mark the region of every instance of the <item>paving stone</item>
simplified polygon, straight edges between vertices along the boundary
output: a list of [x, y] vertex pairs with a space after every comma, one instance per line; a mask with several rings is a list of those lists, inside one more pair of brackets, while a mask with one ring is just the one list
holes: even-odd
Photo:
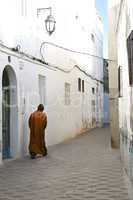
[[15, 160], [11, 162], [5, 164], [0, 167], [0, 200], [70, 200], [129, 200], [128, 195], [127, 189], [124, 183], [124, 178], [122, 166], [120, 158], [120, 154], [119, 150], [112, 150], [109, 145], [110, 141], [110, 133], [109, 128], [102, 128], [100, 129], [96, 129], [83, 135], [76, 138], [54, 146], [48, 148], [49, 155], [44, 158], [38, 158], [35, 160], [31, 160], [28, 156], [22, 159]]

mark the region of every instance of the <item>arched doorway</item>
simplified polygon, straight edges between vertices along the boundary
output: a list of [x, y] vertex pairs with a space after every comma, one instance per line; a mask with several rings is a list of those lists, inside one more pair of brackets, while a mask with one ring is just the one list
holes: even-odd
[[9, 66], [6, 66], [3, 72], [2, 81], [2, 155], [3, 159], [14, 157], [15, 153], [17, 152], [18, 144], [17, 140], [18, 136], [18, 132], [17, 129], [18, 125], [17, 108], [17, 85], [16, 76], [13, 69]]

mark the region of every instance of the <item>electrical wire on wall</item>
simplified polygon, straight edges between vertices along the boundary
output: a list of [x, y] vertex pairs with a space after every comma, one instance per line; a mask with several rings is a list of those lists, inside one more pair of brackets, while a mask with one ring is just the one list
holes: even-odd
[[68, 51], [72, 53], [76, 53], [78, 54], [90, 56], [101, 60], [106, 60], [114, 62], [114, 60], [105, 59], [102, 57], [95, 55], [85, 52], [77, 51], [63, 47], [59, 45], [53, 44], [55, 43], [47, 42], [43, 42], [40, 47], [40, 54], [43, 61], [50, 66], [52, 66], [57, 69], [66, 73], [70, 73], [74, 68], [76, 68], [92, 79], [97, 81], [101, 83], [103, 83], [103, 81], [101, 80], [99, 80], [91, 75], [92, 74], [87, 73], [85, 70], [81, 69], [78, 65], [74, 65], [74, 67], [73, 67], [69, 70], [62, 69], [64, 68], [62, 67], [57, 66], [50, 64], [52, 63], [46, 63], [45, 59], [44, 58], [44, 53], [43, 55], [42, 50], [43, 46], [47, 44], [48, 45], [55, 46], [53, 47], [59, 48], [63, 50]]
[[55, 44], [50, 42], [43, 42], [40, 47], [40, 53], [43, 60], [44, 60], [44, 58], [42, 52], [42, 47], [46, 44], [53, 46], [57, 48], [64, 49], [62, 50], [68, 51], [74, 53], [85, 55], [86, 55], [100, 59], [104, 60], [102, 59], [104, 58], [96, 55], [95, 55], [85, 52], [78, 51], [66, 48]]
[[[49, 69], [49, 70], [56, 71], [58, 71], [52, 67], [49, 66], [42, 60], [29, 54], [25, 53], [21, 51], [17, 47], [13, 48], [11, 48], [1, 43], [0, 42], [0, 47], [2, 47], [2, 49], [0, 49], [0, 52], [4, 53], [11, 56], [17, 57], [19, 60], [20, 58], [28, 62], [36, 64], [40, 66], [42, 66]], [[9, 50], [9, 52], [5, 51], [7, 50], [2, 50], [3, 48]], [[19, 46], [21, 45], [16, 45]], [[11, 53], [12, 52], [14, 53]]]
[[[36, 64], [44, 66], [49, 69], [54, 71], [59, 70], [65, 73], [71, 73], [74, 68], [76, 68], [89, 77], [93, 80], [94, 80], [103, 84], [103, 81], [101, 80], [99, 80], [79, 67], [78, 65], [74, 65], [70, 70], [63, 69], [63, 67], [56, 66], [50, 63], [45, 62], [44, 55], [43, 57], [42, 49], [45, 44], [51, 45], [57, 48], [60, 48], [66, 51], [79, 54], [84, 55], [90, 56], [101, 60], [105, 60], [109, 62], [116, 62], [115, 60], [105, 59], [102, 57], [88, 53], [84, 52], [77, 51], [60, 46], [50, 42], [42, 42], [41, 46], [40, 47], [40, 51], [41, 59], [33, 56], [27, 53], [21, 51], [21, 47], [22, 46], [18, 45], [14, 48], [11, 48], [1, 43], [0, 42], [0, 46], [16, 53], [23, 57], [22, 59]], [[1, 52], [9, 54], [6, 51], [0, 50]], [[21, 58], [18, 56], [10, 53], [10, 55], [15, 56], [19, 58]], [[26, 59], [27, 57], [29, 59]], [[25, 56], [26, 58], [24, 58]]]

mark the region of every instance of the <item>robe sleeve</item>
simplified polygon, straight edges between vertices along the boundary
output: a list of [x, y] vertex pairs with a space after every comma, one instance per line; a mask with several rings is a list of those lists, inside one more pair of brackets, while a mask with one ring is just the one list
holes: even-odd
[[47, 126], [47, 115], [45, 115], [44, 124], [44, 130]]

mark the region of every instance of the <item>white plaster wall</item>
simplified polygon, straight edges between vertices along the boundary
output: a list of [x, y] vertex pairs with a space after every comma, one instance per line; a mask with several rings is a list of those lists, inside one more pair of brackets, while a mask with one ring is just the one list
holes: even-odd
[[126, 12], [123, 11], [122, 16], [121, 14], [119, 29], [117, 36], [118, 52], [118, 66], [122, 66], [123, 74], [122, 79], [123, 77], [123, 89], [122, 87], [123, 93], [123, 97], [119, 99], [119, 103], [120, 123], [120, 127], [123, 127], [125, 123], [124, 121], [126, 120], [127, 126], [129, 130], [130, 128], [130, 93], [129, 80], [128, 63], [127, 51], [127, 47], [126, 26]]
[[119, 125], [121, 137], [121, 156], [123, 161], [124, 167], [126, 170], [130, 180], [133, 180], [133, 165], [131, 139], [131, 135], [133, 135], [132, 124], [133, 123], [132, 118], [132, 102], [133, 102], [131, 93], [132, 89], [130, 85], [129, 84], [129, 71], [128, 66], [127, 45], [127, 39], [133, 28], [132, 15], [133, 17], [133, 2], [129, 0], [125, 1], [123, 1], [122, 8], [121, 6], [119, 21], [117, 30], [116, 34], [117, 40], [117, 44], [116, 49], [117, 47], [118, 62], [118, 66], [122, 66], [122, 80], [123, 78], [122, 85], [122, 90], [123, 94], [121, 98], [119, 98], [119, 102], [118, 106], [119, 110]]
[[119, 99], [119, 104], [120, 122], [120, 127], [124, 127], [125, 125], [125, 121], [126, 121], [128, 133], [130, 136], [132, 133], [130, 121], [131, 111], [132, 98], [131, 100], [131, 88], [129, 84], [129, 75], [128, 64], [127, 45], [127, 39], [132, 29], [133, 25], [131, 22], [132, 22], [132, 17], [133, 13], [132, 10], [133, 6], [133, 2], [129, 1], [125, 1], [122, 8], [120, 17], [118, 30], [117, 33], [117, 40], [118, 58], [118, 66], [122, 66], [123, 76], [122, 75], [123, 83], [123, 97]]

